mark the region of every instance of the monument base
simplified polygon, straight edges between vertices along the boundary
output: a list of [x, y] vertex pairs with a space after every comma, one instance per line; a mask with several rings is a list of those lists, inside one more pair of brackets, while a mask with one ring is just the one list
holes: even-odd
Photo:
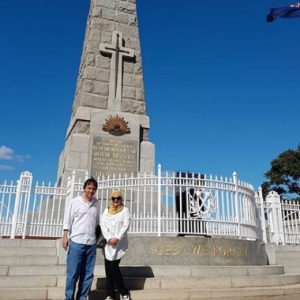
[[[195, 236], [173, 237], [153, 237], [129, 236], [129, 249], [121, 261], [121, 265], [136, 266], [174, 265], [181, 266], [237, 266], [260, 265], [267, 265], [267, 260], [265, 246], [261, 241], [250, 241], [246, 240], [230, 239], [222, 237], [214, 237], [210, 238]], [[97, 260], [97, 264], [103, 264], [103, 256], [100, 249], [98, 251]]]
[[260, 241], [251, 241], [234, 239], [220, 238], [210, 238], [195, 236], [173, 237], [135, 237], [129, 237], [129, 250], [121, 261], [125, 265], [173, 265], [196, 266], [221, 266], [264, 265], [267, 263], [265, 250]]
[[[168, 237], [159, 237], [131, 236], [129, 233], [129, 248], [121, 261], [121, 265], [126, 266], [153, 266], [158, 265], [173, 266], [240, 266], [267, 265], [266, 246], [260, 241], [255, 241], [232, 239], [221, 237], [214, 237], [210, 238], [198, 236]], [[59, 240], [57, 245], [59, 256], [59, 264], [65, 265], [67, 251], [61, 249], [61, 240]], [[104, 265], [104, 260], [102, 250], [98, 248], [96, 265]]]

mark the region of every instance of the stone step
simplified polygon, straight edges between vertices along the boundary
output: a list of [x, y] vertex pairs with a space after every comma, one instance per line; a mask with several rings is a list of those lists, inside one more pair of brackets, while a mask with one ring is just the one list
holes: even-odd
[[[64, 286], [62, 287], [58, 287], [54, 288], [52, 287], [48, 288], [48, 297], [45, 299], [54, 300], [61, 300], [65, 298], [65, 290]], [[106, 298], [106, 294], [103, 298], [104, 299]], [[103, 300], [101, 299], [96, 299], [99, 300]]]
[[[277, 275], [284, 274], [284, 267], [281, 265], [269, 265], [267, 266], [150, 266], [121, 266], [120, 268], [123, 276], [128, 277], [198, 277], [202, 277], [204, 273], [206, 277], [223, 276], [244, 276], [273, 275]], [[95, 277], [105, 277], [105, 271], [103, 265], [95, 265]]]
[[286, 265], [284, 268], [285, 273], [289, 274], [291, 273], [295, 274], [296, 273], [300, 274], [300, 264], [295, 264], [297, 265], [293, 264], [295, 265]]
[[284, 252], [285, 251], [299, 251], [300, 249], [300, 245], [282, 245], [278, 246], [272, 245], [276, 247], [276, 251]]
[[57, 249], [53, 247], [40, 247], [36, 248], [30, 247], [24, 247], [19, 248], [15, 247], [12, 248], [8, 251], [7, 247], [0, 247], [0, 256], [3, 257], [10, 257], [29, 256], [57, 256]]
[[[10, 276], [8, 277], [17, 276], [65, 276], [66, 274], [66, 266], [49, 265], [45, 266], [38, 265], [34, 266], [30, 265], [32, 266], [16, 266], [4, 267], [2, 268], [7, 268], [7, 273], [3, 276]], [[1, 271], [1, 267], [0, 270], [0, 274], [2, 274]]]
[[[121, 269], [123, 276], [128, 277], [202, 277], [205, 273], [205, 277], [222, 276], [248, 276], [271, 275], [277, 275], [284, 274], [284, 270], [283, 266], [277, 266], [268, 266], [224, 267], [194, 267], [172, 266], [155, 266], [151, 267], [147, 266], [132, 267], [126, 266], [122, 266]], [[44, 275], [53, 275], [62, 276], [66, 274], [66, 265], [58, 265], [55, 259], [51, 265], [51, 258], [48, 257], [44, 259], [50, 264], [44, 265], [38, 265], [40, 262], [40, 258], [31, 259], [27, 258], [21, 260], [17, 257], [14, 261], [24, 265], [11, 265], [0, 266], [0, 276], [14, 276], [35, 275], [39, 276]], [[104, 265], [96, 265], [94, 273], [96, 277], [105, 277]], [[30, 265], [25, 265], [27, 262], [35, 262]], [[300, 272], [292, 272], [295, 273], [300, 273]]]
[[0, 266], [0, 276], [7, 276], [8, 275], [8, 271], [9, 267], [7, 266]]
[[33, 248], [43, 248], [50, 247], [55, 248], [58, 241], [56, 240], [48, 240], [28, 239], [1, 239], [0, 237], [0, 247], [10, 248], [10, 249], [14, 247], [17, 248], [22, 248], [26, 247]]
[[[246, 288], [216, 289], [196, 290], [198, 289], [190, 290], [140, 290], [138, 291], [134, 290], [130, 292], [131, 296], [133, 300], [187, 300], [185, 299], [218, 300], [220, 299], [225, 300], [268, 300], [270, 297], [270, 300], [299, 300], [300, 296], [300, 285], [293, 285], [295, 286], [268, 288]], [[60, 300], [64, 298], [64, 287], [49, 287], [47, 290], [47, 298], [5, 298], [0, 296], [0, 300], [10, 300], [29, 299], [36, 300], [43, 299]], [[92, 290], [90, 293], [89, 300], [100, 300], [106, 298], [106, 294], [104, 290]], [[116, 300], [118, 300], [117, 296]]]
[[[199, 278], [202, 280], [206, 277], [208, 281], [215, 277], [220, 280], [225, 277], [226, 278], [230, 276], [248, 279], [250, 275], [252, 277], [257, 276], [264, 276], [269, 277], [272, 275], [283, 275], [283, 267], [279, 266], [251, 267], [239, 267], [234, 272], [234, 268], [228, 267], [188, 267], [189, 272], [183, 267], [174, 267], [157, 266], [150, 268], [154, 270], [150, 274], [147, 267], [138, 267], [135, 271], [135, 267], [120, 267], [125, 278], [130, 277], [126, 280], [133, 278], [135, 281], [139, 279], [144, 280], [152, 278], [156, 275], [155, 279], [162, 277], [162, 279], [173, 279], [173, 277], [180, 278], [196, 279]], [[45, 276], [50, 275], [57, 276], [57, 286], [63, 287], [65, 285], [66, 273], [66, 266], [11, 266], [9, 267], [0, 267], [0, 276]], [[105, 280], [105, 271], [103, 266], [96, 265], [94, 273], [95, 277], [94, 281], [94, 285], [96, 288], [96, 283]], [[137, 286], [141, 286], [139, 282]]]
[[48, 287], [50, 286], [55, 287], [57, 284], [57, 277], [55, 276], [11, 276], [7, 277], [0, 277], [0, 289], [5, 288], [25, 288], [27, 287], [28, 289], [40, 287]]
[[[132, 295], [136, 293], [140, 287], [145, 294], [157, 295], [157, 291], [164, 294], [167, 290], [167, 294], [174, 290], [181, 292], [181, 290], [188, 291], [195, 291], [195, 286], [199, 286], [198, 292], [207, 292], [208, 289], [215, 290], [217, 286], [218, 291], [226, 287], [226, 290], [240, 290], [241, 287], [255, 285], [263, 286], [264, 283], [270, 285], [270, 291], [274, 288], [277, 289], [280, 285], [282, 289], [288, 284], [292, 285], [296, 282], [300, 282], [300, 275], [270, 275], [264, 276], [230, 276], [229, 279], [225, 276], [209, 277], [181, 277], [177, 278], [165, 277], [157, 278], [153, 277], [147, 278], [125, 278], [125, 284], [131, 291]], [[3, 284], [9, 284], [10, 288], [15, 287], [19, 290], [21, 290], [21, 286], [27, 286], [28, 290], [32, 288], [36, 289], [37, 284], [46, 284], [48, 292], [47, 293], [47, 298], [38, 298], [43, 299], [60, 300], [64, 298], [65, 276], [10, 276], [12, 277], [4, 277], [5, 281], [0, 282], [0, 288], [6, 290], [9, 288]], [[92, 290], [90, 300], [105, 298], [104, 286], [105, 278], [95, 278], [92, 286]], [[172, 300], [176, 299], [180, 300], [180, 298], [146, 298], [144, 299], [168, 299]], [[59, 266], [58, 271], [63, 272], [65, 267], [66, 266]], [[138, 293], [134, 299], [139, 299], [140, 295]], [[19, 270], [15, 269], [15, 273], [20, 274]], [[1, 298], [0, 299], [5, 299], [9, 300], [14, 298]], [[37, 298], [23, 298], [34, 300]], [[46, 278], [46, 283], [41, 280]], [[23, 281], [23, 277], [27, 278]], [[275, 284], [279, 286], [271, 286]], [[102, 286], [102, 290], [98, 288]], [[298, 296], [300, 298], [300, 290]], [[53, 271], [56, 269], [49, 269]], [[34, 285], [31, 283], [36, 282]], [[16, 299], [23, 299], [21, 298], [15, 298]], [[56, 280], [52, 279], [56, 277]]]
[[[62, 288], [64, 288], [66, 283], [66, 276], [57, 276], [57, 285], [55, 286]], [[97, 287], [98, 278], [96, 276], [93, 280], [92, 285], [92, 289], [96, 289]]]
[[296, 258], [296, 261], [294, 258], [290, 257], [291, 258], [279, 257], [281, 258], [277, 258], [277, 264], [283, 265], [284, 267], [288, 266], [292, 266], [296, 264], [297, 265], [300, 261], [299, 259], [299, 262]]
[[[17, 288], [13, 287], [15, 288], [1, 288], [0, 296], [0, 300], [44, 300], [49, 299], [51, 298], [47, 298], [48, 291], [47, 288], [31, 288], [29, 289], [28, 287], [22, 288]], [[59, 299], [63, 299], [62, 297]], [[57, 300], [60, 298], [56, 298]]]
[[[131, 292], [132, 300], [193, 300], [204, 299], [215, 300], [219, 299], [226, 300], [268, 300], [269, 296], [273, 300], [300, 300], [300, 271], [291, 272], [297, 268], [295, 261], [288, 267], [291, 274], [285, 274], [283, 265], [261, 266], [147, 266], [121, 266], [121, 270], [125, 278], [125, 283]], [[0, 239], [0, 300], [64, 300], [66, 265], [58, 265], [57, 250], [56, 246], [59, 241], [59, 248], [62, 241], [30, 240], [20, 240]], [[105, 271], [103, 265], [96, 265], [95, 270], [95, 275], [89, 300], [100, 300], [106, 297], [104, 289], [105, 285]], [[287, 252], [279, 255], [279, 261], [290, 262], [291, 258]]]
[[[0, 266], [0, 277], [3, 276], [45, 276], [49, 275], [58, 277], [67, 275], [66, 274], [66, 266], [64, 265], [25, 265], [21, 266]], [[105, 271], [103, 266], [96, 266], [95, 269], [94, 273], [95, 277], [105, 277]]]
[[[264, 296], [245, 297], [242, 296], [240, 297], [234, 297], [234, 300], [274, 300], [299, 300], [299, 294], [295, 294], [293, 295], [288, 295], [270, 296], [272, 297]], [[221, 300], [219, 299], [226, 300], [233, 300], [233, 298], [231, 297], [221, 297], [223, 298], [217, 297], [210, 297], [206, 298], [201, 298], [201, 300]], [[159, 300], [160, 299], [156, 299], [154, 300]], [[153, 300], [155, 299], [151, 299]]]
[[[266, 287], [262, 288], [244, 288], [216, 289], [216, 288], [201, 290], [196, 289], [190, 290], [174, 289], [176, 290], [135, 290], [129, 291], [133, 300], [184, 300], [189, 299], [214, 300], [218, 299], [227, 300], [251, 300], [249, 299], [258, 300], [268, 300], [270, 296], [270, 300], [300, 300], [300, 285], [269, 288]], [[55, 300], [60, 300], [64, 298], [64, 287], [48, 287], [48, 299]], [[89, 296], [89, 300], [99, 300], [107, 298], [104, 290], [98, 290], [92, 289]], [[119, 300], [117, 296], [115, 300]]]
[[196, 277], [201, 277], [205, 274], [205, 277], [216, 276], [244, 276], [267, 275], [277, 275], [284, 274], [284, 267], [280, 265], [273, 265], [271, 266], [194, 266], [160, 266], [130, 267], [122, 266], [121, 269], [123, 276], [132, 277]]
[[[269, 300], [267, 299], [274, 300], [299, 300], [299, 295], [293, 295], [293, 297], [290, 297], [290, 295], [285, 295], [281, 296], [275, 296], [269, 297], [265, 296], [259, 297], [261, 296], [247, 297], [234, 297], [234, 299], [231, 297], [217, 297], [219, 298], [213, 297], [209, 297], [201, 298], [201, 300], [221, 300], [219, 299], [226, 300]], [[186, 300], [185, 298], [183, 299], [174, 299], [177, 300]], [[161, 300], [161, 298], [159, 299], [150, 299], [153, 300]], [[169, 300], [174, 300], [173, 298]]]
[[[200, 290], [208, 288], [231, 288], [254, 287], [269, 287], [290, 285], [299, 284], [300, 282], [300, 275], [278, 275], [274, 276], [270, 275], [266, 276], [242, 276], [202, 277], [193, 278], [183, 277], [165, 278], [167, 277], [143, 278], [125, 277], [124, 280], [125, 286], [130, 290], [155, 290], [162, 289], [166, 290], [181, 289], [194, 289], [196, 286]], [[105, 289], [106, 283], [106, 278], [98, 278], [97, 283], [97, 289]]]
[[[208, 288], [214, 288], [216, 285], [219, 288], [249, 287], [278, 286], [291, 285], [300, 283], [300, 274], [288, 274], [276, 276], [272, 275], [264, 276], [241, 276], [201, 277], [181, 277], [177, 278], [167, 277], [154, 277], [150, 278], [136, 277], [124, 277], [124, 283], [129, 290], [138, 290], [142, 289], [146, 290], [155, 289], [172, 289], [174, 288], [191, 289], [196, 286], [200, 285], [199, 289]], [[92, 288], [97, 289], [105, 289], [106, 278], [97, 278], [96, 275], [93, 281]], [[57, 287], [65, 287], [66, 276], [57, 276]]]
[[[279, 300], [283, 299], [288, 300], [286, 299], [300, 300], [300, 284], [296, 284], [298, 285], [274, 287], [236, 288], [229, 288], [225, 289], [221, 288], [203, 289], [202, 290], [196, 289], [184, 290], [186, 289], [160, 290], [132, 290], [130, 293], [133, 300], [167, 300], [202, 299], [200, 300], [207, 299], [211, 300], [214, 299], [243, 299], [247, 300], [252, 299], [256, 300], [261, 299], [266, 300], [270, 298]], [[105, 298], [105, 290], [92, 290], [90, 293], [89, 300], [97, 300]]]
[[29, 266], [34, 265], [32, 266], [39, 265], [57, 265], [58, 263], [58, 257], [56, 256], [23, 256], [25, 257], [19, 256], [21, 257], [0, 257], [0, 266]]
[[300, 259], [300, 251], [277, 251], [276, 253], [276, 257], [279, 258], [289, 258]]
[[[208, 289], [200, 291], [195, 289], [186, 291], [178, 290], [167, 290], [131, 291], [131, 296], [133, 300], [183, 300], [190, 299], [199, 300], [197, 299], [206, 300], [255, 300], [299, 300], [300, 296], [300, 285], [270, 288], [242, 288], [236, 289]], [[60, 300], [64, 299], [64, 288], [50, 287], [46, 288], [36, 288], [32, 289], [24, 288], [1, 288], [0, 299], [1, 300]], [[100, 300], [106, 297], [104, 290], [92, 290], [89, 297], [89, 300]]]
[[[228, 281], [227, 276], [207, 277], [190, 277], [181, 277], [177, 278], [165, 277], [157, 278], [153, 277], [147, 278], [125, 278], [126, 284], [131, 291], [132, 300], [160, 300], [164, 299], [168, 300], [205, 299], [213, 300], [214, 299], [243, 299], [248, 300], [252, 298], [256, 300], [262, 299], [267, 300], [267, 296], [272, 296], [272, 300], [276, 299], [279, 300], [283, 299], [296, 300], [300, 300], [300, 284], [293, 284], [300, 281], [300, 275], [294, 275], [245, 276], [231, 276]], [[26, 280], [24, 282], [21, 276], [3, 277], [9, 283], [9, 287], [3, 287], [3, 282], [0, 281], [0, 300], [17, 300], [22, 299], [30, 300], [60, 300], [64, 298], [65, 276], [57, 276], [55, 281], [53, 276], [25, 276]], [[99, 283], [99, 279], [102, 285], [105, 278], [95, 278], [90, 295], [89, 300], [95, 300], [104, 299], [106, 295], [103, 289], [95, 289]], [[43, 292], [45, 288], [37, 289], [36, 286], [42, 283], [40, 277], [47, 278], [47, 296], [43, 297], [40, 296]], [[21, 295], [14, 293], [7, 296], [8, 291], [15, 289], [24, 295], [23, 299]], [[19, 284], [26, 285], [26, 288], [29, 292], [24, 294], [22, 289]], [[270, 287], [261, 287], [263, 282], [270, 284]], [[31, 297], [30, 290], [39, 291]], [[259, 283], [260, 287], [250, 287], [248, 286]], [[143, 290], [136, 290], [137, 286], [136, 281]], [[135, 286], [129, 287], [128, 280], [132, 282]], [[270, 279], [275, 277], [279, 279], [274, 282]], [[231, 287], [223, 287], [231, 282]], [[20, 282], [16, 286], [16, 281]], [[145, 284], [141, 286], [143, 280]], [[277, 286], [272, 286], [272, 284], [277, 284]], [[249, 287], [240, 287], [246, 285]], [[199, 286], [196, 290], [195, 286]]]

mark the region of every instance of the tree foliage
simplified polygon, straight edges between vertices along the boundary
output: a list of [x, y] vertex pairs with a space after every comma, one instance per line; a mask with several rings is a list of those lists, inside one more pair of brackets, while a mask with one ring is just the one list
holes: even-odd
[[275, 190], [283, 198], [289, 194], [297, 194], [299, 199], [300, 193], [300, 143], [296, 150], [289, 149], [280, 154], [279, 154], [277, 158], [271, 161], [271, 167], [269, 171], [263, 175], [269, 180], [262, 184], [263, 194], [265, 195], [271, 190]]

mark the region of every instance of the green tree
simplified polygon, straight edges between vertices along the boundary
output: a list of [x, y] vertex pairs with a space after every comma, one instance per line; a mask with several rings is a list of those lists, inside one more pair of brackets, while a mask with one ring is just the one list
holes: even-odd
[[265, 197], [270, 190], [274, 190], [280, 195], [282, 199], [290, 198], [291, 193], [298, 196], [292, 198], [295, 200], [300, 198], [300, 142], [296, 150], [289, 149], [280, 154], [277, 158], [271, 161], [271, 169], [263, 175], [269, 180], [262, 184], [263, 193]]

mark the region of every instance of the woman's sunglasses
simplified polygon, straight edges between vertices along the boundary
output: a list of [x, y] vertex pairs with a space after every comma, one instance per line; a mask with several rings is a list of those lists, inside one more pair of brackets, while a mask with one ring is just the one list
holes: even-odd
[[121, 199], [121, 197], [119, 196], [117, 197], [112, 197], [111, 199], [113, 202], [118, 201], [122, 200]]

